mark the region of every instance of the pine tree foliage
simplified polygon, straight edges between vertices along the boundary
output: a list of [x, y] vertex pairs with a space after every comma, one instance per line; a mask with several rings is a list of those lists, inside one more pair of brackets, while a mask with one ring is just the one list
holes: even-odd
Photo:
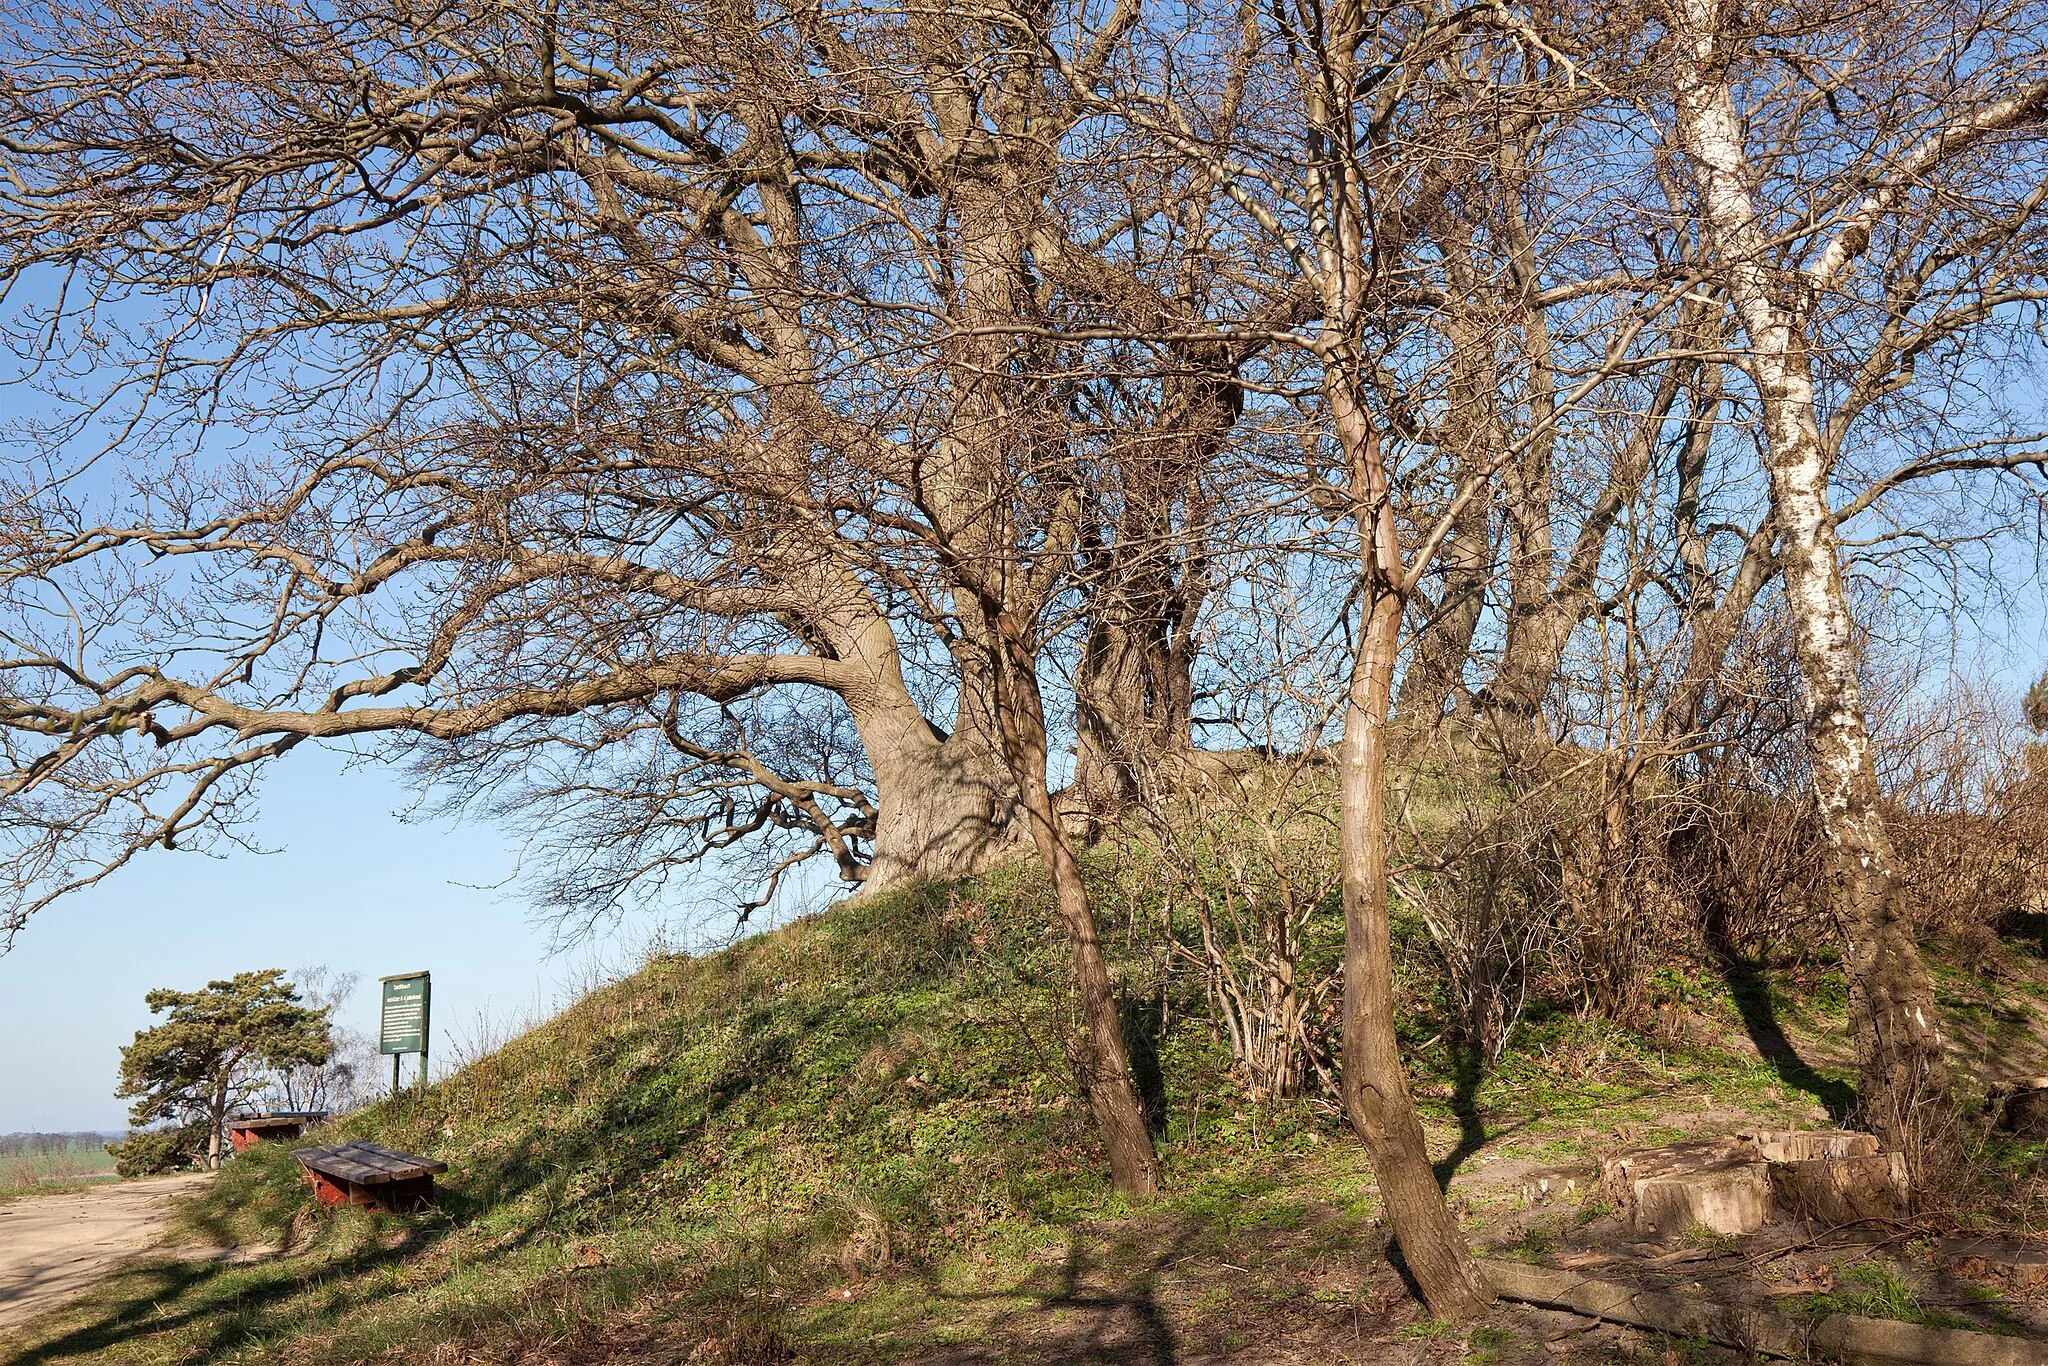
[[145, 997], [152, 1014], [166, 1014], [166, 1022], [141, 1031], [123, 1051], [117, 1095], [131, 1100], [130, 1120], [137, 1129], [167, 1121], [186, 1127], [204, 1126], [208, 1164], [218, 1166], [221, 1128], [229, 1112], [269, 1085], [277, 1071], [326, 1062], [333, 1051], [329, 1009], [309, 1008], [280, 968], [240, 973], [190, 992], [159, 988]]

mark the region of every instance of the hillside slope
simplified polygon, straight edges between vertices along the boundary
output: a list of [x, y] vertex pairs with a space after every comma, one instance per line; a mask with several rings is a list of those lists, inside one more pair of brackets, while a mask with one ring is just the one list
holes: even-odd
[[[238, 1264], [145, 1267], [12, 1343], [18, 1361], [527, 1361], [1466, 1360], [1553, 1360], [1529, 1314], [1505, 1308], [1474, 1331], [1448, 1334], [1426, 1321], [1387, 1261], [1364, 1157], [1326, 1101], [1245, 1102], [1206, 1016], [1200, 976], [1174, 972], [1141, 870], [1096, 868], [1159, 1124], [1169, 1192], [1136, 1208], [1111, 1192], [1061, 1052], [1071, 1019], [1060, 944], [1036, 870], [1020, 865], [978, 881], [853, 902], [706, 957], [661, 957], [425, 1092], [350, 1116], [320, 1138], [367, 1137], [449, 1161], [441, 1210], [410, 1218], [316, 1211], [281, 1145], [241, 1158], [185, 1217], [195, 1232], [263, 1252]], [[1526, 1020], [1511, 1053], [1483, 1083], [1427, 1035], [1427, 992], [1413, 992], [1419, 1085], [1456, 1202], [1482, 1242], [1545, 1246], [1602, 1214], [1577, 1202], [1596, 1156], [1618, 1144], [1825, 1119], [1816, 1099], [1837, 1079], [1767, 1064], [1741, 1043], [1740, 1014], [1725, 984], [1702, 976], [1679, 983], [1700, 1037], [1683, 1044], [1560, 1013]], [[1580, 1360], [1630, 1360], [1631, 1342], [1580, 1335]]]

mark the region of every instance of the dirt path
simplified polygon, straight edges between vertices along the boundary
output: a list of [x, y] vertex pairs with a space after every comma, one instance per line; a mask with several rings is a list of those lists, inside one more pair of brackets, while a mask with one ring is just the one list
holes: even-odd
[[212, 1178], [208, 1172], [120, 1183], [73, 1193], [32, 1197], [0, 1204], [0, 1330], [24, 1322], [89, 1289], [125, 1259], [152, 1247], [162, 1239], [171, 1199]]

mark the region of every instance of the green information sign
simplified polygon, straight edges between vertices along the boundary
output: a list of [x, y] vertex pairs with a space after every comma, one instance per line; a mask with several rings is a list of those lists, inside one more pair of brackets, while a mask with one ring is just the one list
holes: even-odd
[[429, 1026], [430, 991], [430, 974], [423, 971], [382, 978], [380, 1053], [388, 1055], [426, 1052]]

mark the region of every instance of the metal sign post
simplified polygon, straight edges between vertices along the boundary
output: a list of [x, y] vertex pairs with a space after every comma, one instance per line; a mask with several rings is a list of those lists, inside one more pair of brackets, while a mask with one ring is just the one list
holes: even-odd
[[427, 1074], [431, 985], [429, 972], [421, 971], [380, 978], [382, 992], [381, 1009], [380, 1052], [392, 1056], [394, 1099], [398, 1091], [400, 1054], [419, 1053], [419, 1087], [424, 1090]]

